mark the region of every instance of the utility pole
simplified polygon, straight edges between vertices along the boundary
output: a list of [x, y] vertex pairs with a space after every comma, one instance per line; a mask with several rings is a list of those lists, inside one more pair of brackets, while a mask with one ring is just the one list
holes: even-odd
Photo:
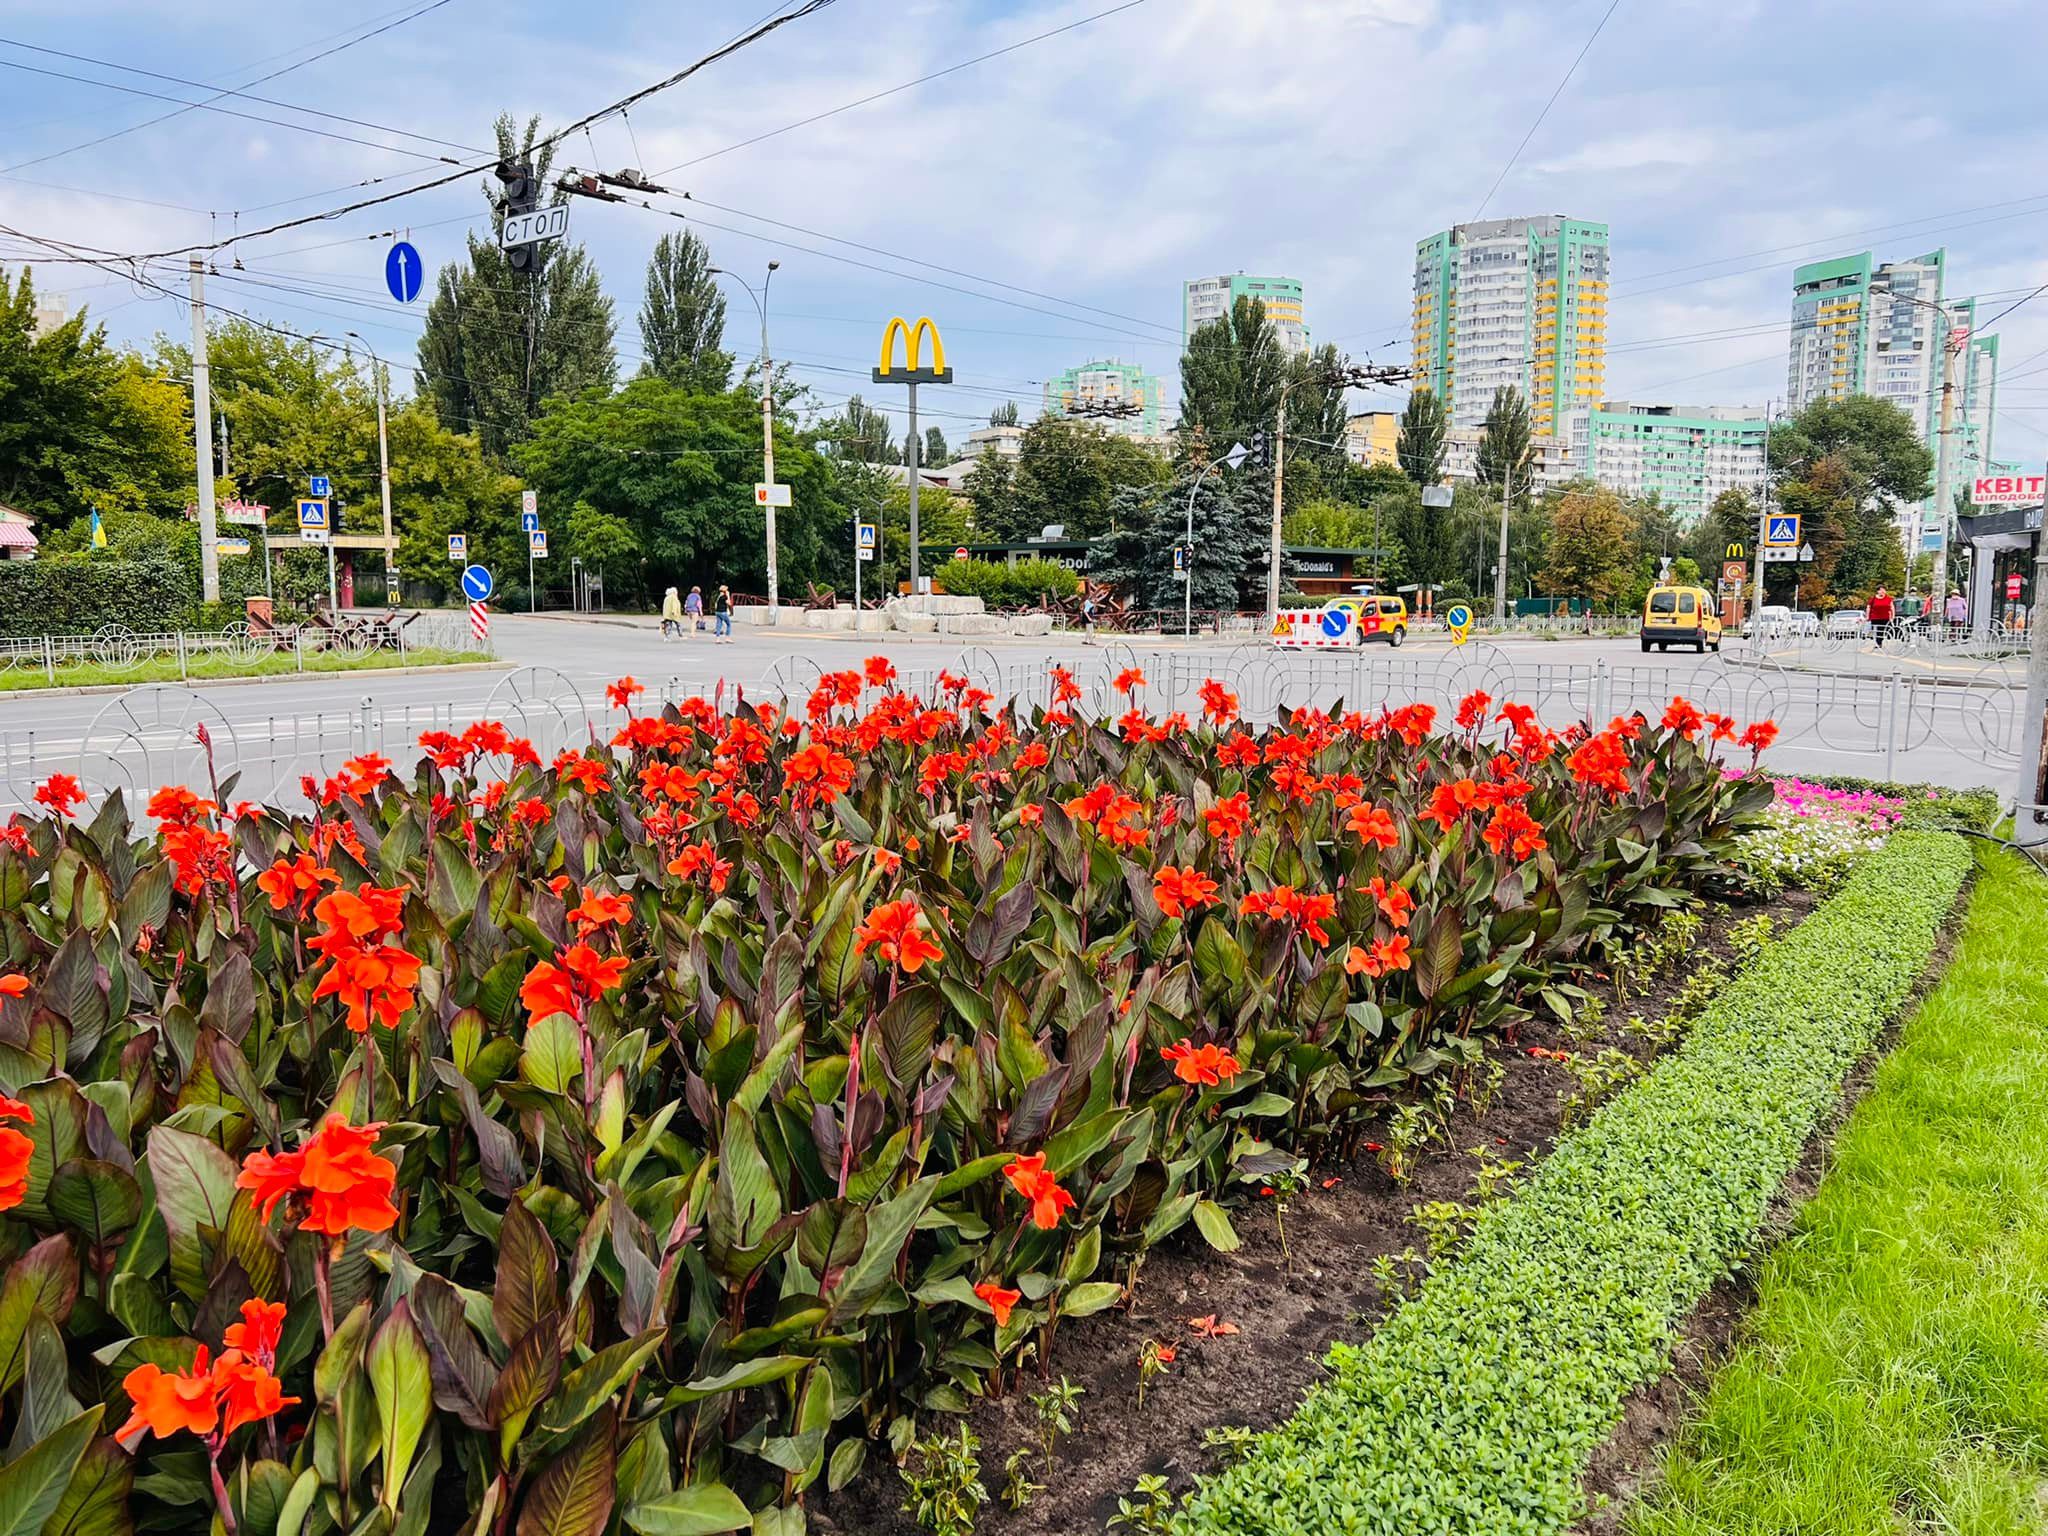
[[[1775, 401], [1767, 401], [1763, 447], [1764, 465], [1760, 497], [1760, 510], [1754, 557], [1754, 603], [1751, 618], [1752, 644], [1761, 638], [1761, 610], [1764, 605], [1765, 548], [1769, 525], [1771, 484], [1769, 441]], [[1798, 604], [1795, 595], [1794, 608]]]
[[[2019, 846], [2033, 848], [2048, 844], [2048, 774], [2048, 529], [2036, 533], [2036, 556], [2033, 573], [2033, 610], [2029, 622], [2030, 658], [2024, 708], [2019, 720], [2017, 745], [2019, 765], [2013, 836]], [[1989, 558], [1980, 549], [1978, 559]]]
[[[767, 313], [768, 286], [780, 262], [770, 260], [763, 282], [760, 307], [761, 334], [764, 483], [772, 487], [775, 483], [772, 433], [773, 427], [772, 370], [769, 352]], [[765, 526], [768, 624], [774, 626], [778, 621], [779, 584], [776, 513], [772, 498], [765, 508]]]
[[[1931, 565], [1930, 594], [1937, 605], [1945, 599], [1948, 529], [1954, 503], [1950, 483], [1954, 418], [1956, 361], [1968, 338], [1967, 330], [1953, 323], [1943, 310], [1946, 331], [1943, 338], [1943, 381], [1941, 394], [1936, 497], [1936, 519], [1940, 530]], [[1912, 561], [1914, 552], [1909, 550], [1907, 565], [1909, 588]]]
[[1282, 559], [1283, 485], [1285, 455], [1285, 433], [1287, 401], [1296, 380], [1290, 378], [1282, 385], [1273, 442], [1273, 477], [1267, 605], [1267, 620], [1269, 631], [1277, 624], [1280, 604]]
[[377, 409], [383, 534], [385, 540], [386, 606], [396, 606], [396, 584], [397, 568], [392, 537], [393, 531], [386, 409], [386, 373], [380, 361], [373, 363], [377, 371]]
[[201, 556], [202, 599], [210, 604], [220, 598], [219, 562], [212, 455], [213, 432], [204, 294], [204, 262], [196, 256], [188, 264], [193, 333], [192, 349], [195, 456]]
[[912, 597], [918, 594], [920, 546], [919, 479], [920, 445], [917, 414], [917, 383], [913, 380], [907, 384], [908, 408], [908, 509], [909, 531], [909, 569]]
[[1505, 630], [1507, 617], [1506, 605], [1507, 575], [1506, 571], [1509, 530], [1509, 513], [1513, 465], [1511, 460], [1503, 460], [1503, 491], [1495, 576], [1495, 624], [1498, 629]]

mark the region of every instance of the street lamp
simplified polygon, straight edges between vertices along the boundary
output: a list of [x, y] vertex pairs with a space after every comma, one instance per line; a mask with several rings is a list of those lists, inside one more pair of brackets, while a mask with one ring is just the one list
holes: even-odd
[[1209, 474], [1221, 464], [1233, 470], [1238, 469], [1249, 455], [1247, 450], [1240, 444], [1233, 444], [1232, 448], [1218, 459], [1205, 465], [1198, 474], [1191, 489], [1186, 511], [1185, 566], [1182, 574], [1184, 589], [1184, 634], [1192, 636], [1191, 603], [1194, 545], [1193, 540], [1193, 511], [1196, 497], [1202, 484]]
[[[1938, 531], [1930, 575], [1932, 591], [1939, 593], [1946, 588], [1946, 564], [1949, 520], [1952, 514], [1952, 494], [1950, 490], [1951, 444], [1953, 428], [1956, 359], [1962, 345], [1954, 338], [1958, 327], [1952, 314], [1944, 305], [1893, 290], [1888, 274], [1872, 278], [1871, 291], [1933, 312], [1940, 319], [1942, 330], [1936, 338], [1942, 349], [1943, 369], [1935, 497]], [[1906, 551], [1906, 596], [1911, 596], [1911, 565], [1918, 551], [1909, 545]]]
[[381, 358], [360, 332], [348, 331], [347, 336], [362, 343], [372, 359], [375, 370], [380, 471], [380, 486], [386, 581], [386, 605], [396, 608], [396, 580], [398, 572], [393, 532], [386, 410], [386, 370]]
[[759, 312], [761, 332], [762, 412], [764, 483], [771, 488], [768, 494], [771, 499], [764, 505], [768, 612], [765, 620], [772, 626], [776, 624], [779, 595], [776, 522], [772, 488], [775, 484], [772, 435], [773, 420], [772, 373], [768, 344], [767, 311], [768, 288], [773, 274], [779, 267], [779, 261], [770, 260], [758, 296], [752, 286], [728, 270], [714, 267], [708, 269], [708, 275], [728, 277], [745, 291]]

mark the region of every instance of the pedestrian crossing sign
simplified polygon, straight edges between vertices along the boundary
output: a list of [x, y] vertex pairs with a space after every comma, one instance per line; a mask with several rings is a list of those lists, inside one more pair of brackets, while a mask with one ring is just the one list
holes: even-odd
[[1768, 519], [1766, 545], [1775, 547], [1796, 546], [1800, 543], [1801, 517], [1797, 514], [1772, 514]]

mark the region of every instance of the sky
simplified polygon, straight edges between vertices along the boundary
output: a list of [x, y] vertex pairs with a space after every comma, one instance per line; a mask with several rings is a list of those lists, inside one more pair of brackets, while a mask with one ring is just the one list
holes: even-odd
[[[1821, 0], [1389, 0], [836, 0], [562, 144], [558, 160], [579, 169], [638, 167], [667, 189], [655, 210], [577, 200], [571, 217], [615, 304], [622, 374], [639, 367], [637, 315], [648, 252], [663, 232], [694, 227], [721, 265], [754, 282], [779, 261], [769, 294], [770, 348], [829, 410], [855, 390], [900, 415], [900, 396], [866, 380], [887, 318], [931, 314], [944, 333], [955, 384], [921, 391], [920, 414], [956, 443], [1006, 398], [1033, 416], [1044, 380], [1103, 356], [1141, 364], [1175, 388], [1182, 280], [1241, 270], [1302, 280], [1311, 335], [1359, 361], [1405, 364], [1415, 241], [1464, 219], [1554, 213], [1607, 222], [1613, 243], [1607, 396], [1658, 404], [1761, 405], [1782, 394], [1792, 266], [1869, 248], [1882, 260], [1948, 247], [1951, 294], [1979, 294], [1981, 321], [2048, 281], [2048, 141], [2029, 64], [2048, 47], [2048, 8], [2028, 0], [1949, 0], [1935, 29], [1924, 4]], [[28, 235], [132, 255], [212, 242], [478, 165], [501, 110], [559, 126], [666, 77], [802, 0], [558, 3], [547, 0], [185, 0], [8, 0], [0, 9], [0, 226]], [[434, 268], [461, 255], [465, 230], [488, 231], [479, 174], [395, 202], [238, 243], [215, 257], [209, 302], [411, 363], [425, 313], [384, 293], [384, 252], [406, 235]], [[2038, 464], [2048, 449], [2048, 292], [1995, 325], [2004, 357], [1995, 456]], [[121, 343], [190, 332], [184, 302], [96, 266], [36, 263], [37, 284], [89, 309]], [[745, 357], [759, 345], [754, 303], [731, 288], [727, 346]], [[179, 112], [210, 93], [136, 71], [253, 93]], [[0, 233], [0, 263], [48, 255], [34, 242]], [[1354, 409], [1398, 409], [1405, 390], [1357, 393]], [[183, 257], [142, 269], [182, 294]]]

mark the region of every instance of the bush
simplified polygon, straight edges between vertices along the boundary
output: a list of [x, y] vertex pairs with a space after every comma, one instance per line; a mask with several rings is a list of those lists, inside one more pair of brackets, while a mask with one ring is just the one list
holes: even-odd
[[[1234, 1194], [1363, 1134], [1394, 1088], [1475, 1071], [1485, 1036], [1537, 1007], [1569, 1012], [1577, 978], [1723, 864], [1759, 790], [1724, 777], [1692, 712], [1562, 738], [1476, 694], [1443, 732], [1427, 705], [1245, 732], [1225, 689], [1204, 687], [1206, 724], [1074, 721], [1074, 680], [1054, 672], [1055, 715], [993, 716], [963, 681], [930, 704], [890, 690], [883, 660], [825, 678], [788, 733], [776, 714], [691, 700], [547, 766], [495, 725], [428, 735], [405, 778], [368, 757], [309, 787], [310, 809], [248, 808], [231, 819], [183, 789], [159, 792], [142, 831], [115, 794], [80, 821], [45, 819], [0, 831], [0, 974], [0, 1112], [0, 1360], [29, 1362], [8, 1415], [26, 1464], [101, 1492], [102, 1526], [202, 1533], [225, 1497], [247, 1531], [293, 1500], [311, 1531], [491, 1528], [598, 1531], [616, 1502], [632, 1530], [725, 1529], [854, 1475], [872, 1442], [903, 1452], [919, 1425], [1051, 1359], [1061, 1323], [1115, 1306], [1142, 1252], [1188, 1224], [1228, 1248]], [[185, 1372], [188, 1399], [231, 1388], [252, 1419], [188, 1440], [161, 1372]], [[156, 1430], [134, 1458], [92, 1437], [134, 1406]], [[68, 816], [76, 786], [52, 780], [41, 798]], [[196, 1350], [234, 1348], [199, 1381]]]
[[939, 567], [934, 574], [938, 586], [949, 595], [980, 597], [991, 611], [1037, 606], [1048, 599], [1070, 598], [1079, 591], [1079, 578], [1073, 570], [1052, 560], [1030, 559], [1013, 566], [989, 561], [952, 561]]
[[104, 555], [51, 555], [31, 561], [0, 561], [0, 638], [89, 634], [106, 624], [123, 624], [138, 632], [161, 632], [178, 628], [197, 599], [197, 583], [179, 562], [165, 555], [115, 560]]
[[1743, 1251], [1820, 1117], [1922, 970], [1971, 862], [1962, 840], [1946, 834], [1903, 833], [1865, 863], [1849, 884], [1726, 988], [1679, 1050], [1559, 1144], [1516, 1196], [1483, 1211], [1460, 1259], [1438, 1273], [1363, 1346], [1337, 1345], [1328, 1358], [1333, 1377], [1238, 1467], [1199, 1488], [1174, 1529], [1185, 1536], [1456, 1531], [1559, 1533], [1581, 1515], [1583, 1468], [1619, 1417], [1627, 1392], [1665, 1370], [1670, 1329]]

